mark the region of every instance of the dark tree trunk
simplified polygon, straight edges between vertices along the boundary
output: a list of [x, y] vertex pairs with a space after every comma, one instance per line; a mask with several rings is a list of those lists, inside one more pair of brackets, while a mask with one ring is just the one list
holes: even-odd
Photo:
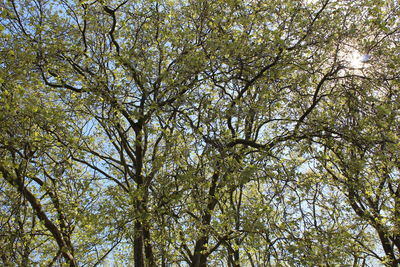
[[194, 250], [191, 267], [206, 267], [207, 265], [207, 259], [208, 255], [204, 253], [205, 248], [206, 250], [206, 246], [208, 243], [208, 237], [201, 237], [200, 239], [196, 241], [196, 244]]
[[[205, 233], [205, 234], [197, 240], [195, 246], [192, 261], [191, 267], [207, 267], [207, 261], [208, 255], [207, 251], [205, 251], [209, 241], [209, 236]], [[211, 213], [214, 209], [217, 203], [217, 199], [215, 197], [219, 175], [218, 173], [213, 173], [212, 179], [208, 195], [208, 202], [207, 207], [201, 221], [203, 226], [209, 226], [211, 222], [211, 217], [212, 219]]]

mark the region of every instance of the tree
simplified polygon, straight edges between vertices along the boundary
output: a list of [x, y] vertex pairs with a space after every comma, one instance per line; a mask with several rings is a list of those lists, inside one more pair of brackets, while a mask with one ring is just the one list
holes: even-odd
[[[24, 64], [29, 64], [29, 60], [16, 62], [15, 59], [29, 56], [29, 52], [17, 54], [8, 47], [3, 52], [6, 56], [2, 64], [8, 67], [2, 74], [2, 108], [1, 123], [2, 127], [0, 172], [2, 177], [9, 185], [4, 185], [6, 195], [17, 193], [17, 213], [9, 215], [8, 221], [18, 220], [18, 224], [20, 229], [21, 241], [24, 251], [20, 262], [16, 254], [12, 257], [21, 264], [30, 264], [29, 255], [34, 248], [30, 244], [41, 239], [36, 240], [34, 232], [42, 230], [37, 227], [35, 218], [25, 219], [30, 217], [32, 213], [36, 215], [46, 229], [53, 237], [59, 248], [56, 258], [62, 254], [72, 267], [76, 265], [71, 244], [71, 227], [65, 220], [65, 214], [60, 205], [59, 192], [51, 190], [52, 184], [56, 183], [55, 179], [47, 170], [42, 168], [42, 164], [46, 164], [46, 152], [53, 148], [53, 144], [48, 133], [49, 128], [58, 124], [57, 118], [51, 110], [57, 110], [57, 106], [47, 106], [48, 103], [40, 102], [40, 84], [34, 84], [39, 80], [33, 75], [23, 85], [29, 87], [28, 91], [22, 87], [23, 75], [27, 73]], [[46, 214], [47, 205], [42, 202], [47, 194], [53, 204], [60, 224], [56, 225], [53, 219]], [[10, 259], [7, 254], [3, 254], [2, 259], [7, 266]], [[7, 243], [16, 237], [12, 233], [10, 236], [6, 235]], [[10, 186], [14, 188], [16, 192], [9, 194]], [[41, 191], [45, 193], [41, 198], [37, 196]], [[11, 209], [16, 203], [11, 203]], [[28, 202], [31, 209], [27, 208]], [[20, 208], [23, 213], [19, 214]], [[53, 153], [57, 153], [55, 148]]]
[[[373, 264], [374, 257], [395, 267], [397, 258], [395, 231], [388, 230], [396, 225], [396, 206], [397, 171], [396, 160], [397, 147], [396, 108], [398, 75], [396, 71], [398, 23], [395, 15], [399, 7], [395, 1], [359, 3], [335, 0], [313, 1], [76, 1], [11, 0], [2, 5], [3, 55], [1, 83], [3, 108], [0, 171], [5, 182], [3, 196], [13, 200], [5, 208], [0, 218], [30, 218], [17, 225], [27, 233], [43, 229], [52, 237], [43, 247], [43, 251], [56, 242], [59, 250], [50, 250], [55, 260], [74, 266], [83, 264], [96, 265], [107, 260], [138, 266], [167, 266], [171, 264], [203, 267], [208, 265], [249, 266]], [[34, 255], [19, 253], [29, 262], [43, 253], [36, 244], [41, 241], [31, 234], [21, 234], [26, 243], [18, 251], [33, 249]], [[376, 230], [388, 258], [383, 258], [375, 249], [370, 225]], [[380, 189], [373, 197], [369, 195], [376, 182]], [[8, 250], [3, 256], [5, 263], [14, 252]], [[15, 243], [15, 235], [8, 235], [7, 244]], [[376, 222], [384, 217], [388, 220], [386, 225]], [[369, 182], [372, 188], [366, 190], [361, 187]], [[30, 209], [19, 209], [29, 203]]]
[[398, 21], [392, 19], [393, 15], [399, 12], [399, 7], [393, 3], [386, 3], [375, 7], [366, 14], [370, 15], [378, 11], [380, 15], [371, 22], [365, 22], [365, 32], [358, 32], [365, 37], [360, 41], [354, 41], [353, 45], [360, 51], [367, 51], [369, 59], [365, 62], [358, 62], [354, 67], [354, 62], [350, 62], [350, 68], [341, 74], [347, 78], [338, 85], [341, 89], [334, 99], [334, 104], [330, 100], [324, 101], [327, 109], [310, 120], [310, 127], [314, 129], [319, 128], [324, 130], [324, 136], [315, 138], [314, 155], [316, 156], [318, 173], [322, 173], [329, 178], [328, 182], [337, 187], [340, 192], [346, 197], [348, 205], [352, 208], [356, 216], [356, 220], [369, 226], [376, 234], [381, 244], [385, 256], [373, 251], [374, 256], [389, 266], [398, 266], [400, 248], [398, 242], [398, 215], [399, 211], [398, 200], [398, 166], [397, 162], [398, 144], [398, 81], [399, 75], [398, 70], [394, 68], [399, 55], [395, 44], [399, 41]]
[[[44, 84], [40, 81], [39, 73], [32, 68], [35, 52], [17, 38], [11, 38], [10, 33], [3, 33], [2, 38], [4, 44], [2, 52], [1, 95], [0, 175], [2, 179], [2, 210], [1, 214], [2, 232], [2, 243], [6, 249], [1, 256], [4, 266], [20, 265], [25, 266], [39, 263], [51, 266], [59, 262], [61, 256], [71, 266], [78, 266], [77, 257], [83, 262], [87, 259], [92, 259], [91, 246], [81, 254], [82, 245], [75, 239], [76, 235], [88, 242], [94, 238], [85, 238], [86, 234], [80, 230], [83, 221], [78, 212], [83, 212], [87, 216], [93, 216], [96, 199], [93, 199], [93, 193], [96, 189], [95, 184], [89, 182], [94, 179], [84, 171], [82, 167], [72, 163], [69, 155], [71, 150], [80, 146], [81, 138], [72, 135], [72, 130], [77, 123], [76, 118], [64, 108], [57, 95], [47, 90]], [[68, 142], [68, 149], [62, 142]], [[97, 232], [102, 230], [97, 226]], [[102, 254], [102, 249], [96, 252]]]

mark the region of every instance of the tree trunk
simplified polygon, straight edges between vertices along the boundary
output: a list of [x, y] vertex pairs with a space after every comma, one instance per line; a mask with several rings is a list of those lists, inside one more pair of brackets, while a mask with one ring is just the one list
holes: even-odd
[[[134, 227], [135, 238], [134, 239], [134, 267], [141, 267], [148, 266], [152, 267], [155, 266], [153, 253], [152, 249], [150, 232], [147, 226], [146, 222], [141, 221], [139, 217], [135, 222]], [[146, 206], [147, 196], [142, 200], [136, 200], [136, 205], [135, 205], [140, 217], [140, 215], [147, 212]]]
[[206, 237], [204, 236], [197, 240], [196, 243], [194, 250], [191, 267], [206, 267], [207, 265], [207, 259], [208, 255], [204, 253], [204, 250], [206, 250], [206, 246], [208, 243], [208, 237]]
[[142, 226], [141, 222], [137, 220], [134, 225], [134, 236], [135, 234], [134, 241], [134, 267], [144, 267], [143, 247], [143, 243]]
[[[207, 261], [208, 255], [207, 251], [206, 251], [209, 239], [207, 232], [205, 235], [199, 238], [196, 242], [192, 259], [191, 267], [207, 267]], [[214, 209], [217, 203], [217, 199], [215, 197], [219, 175], [218, 173], [213, 173], [212, 179], [208, 195], [208, 202], [207, 207], [201, 221], [203, 226], [209, 226], [211, 222], [211, 217], [212, 219], [211, 213]]]

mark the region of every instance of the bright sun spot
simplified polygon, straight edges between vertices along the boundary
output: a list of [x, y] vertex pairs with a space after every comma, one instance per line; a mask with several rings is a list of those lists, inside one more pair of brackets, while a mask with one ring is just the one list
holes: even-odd
[[353, 52], [349, 54], [348, 63], [349, 61], [350, 67], [355, 68], [361, 68], [362, 66], [362, 55], [356, 51], [353, 51]]
[[346, 59], [347, 62], [348, 60], [349, 66], [349, 67], [357, 69], [365, 67], [365, 63], [370, 59], [370, 56], [361, 54], [357, 51], [353, 51], [349, 53]]

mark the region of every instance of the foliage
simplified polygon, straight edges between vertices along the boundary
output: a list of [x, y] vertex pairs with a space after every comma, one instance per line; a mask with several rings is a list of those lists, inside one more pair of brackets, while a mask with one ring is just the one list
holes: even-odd
[[73, 266], [106, 264], [144, 266], [374, 266], [378, 264], [397, 266], [400, 260], [399, 129], [399, 6], [397, 1], [348, 1], [344, 0], [298, 1], [275, 0], [271, 1], [147, 1], [9, 0], [1, 6], [1, 17], [0, 108], [1, 246], [6, 248], [0, 257], [4, 265], [68, 265]]

